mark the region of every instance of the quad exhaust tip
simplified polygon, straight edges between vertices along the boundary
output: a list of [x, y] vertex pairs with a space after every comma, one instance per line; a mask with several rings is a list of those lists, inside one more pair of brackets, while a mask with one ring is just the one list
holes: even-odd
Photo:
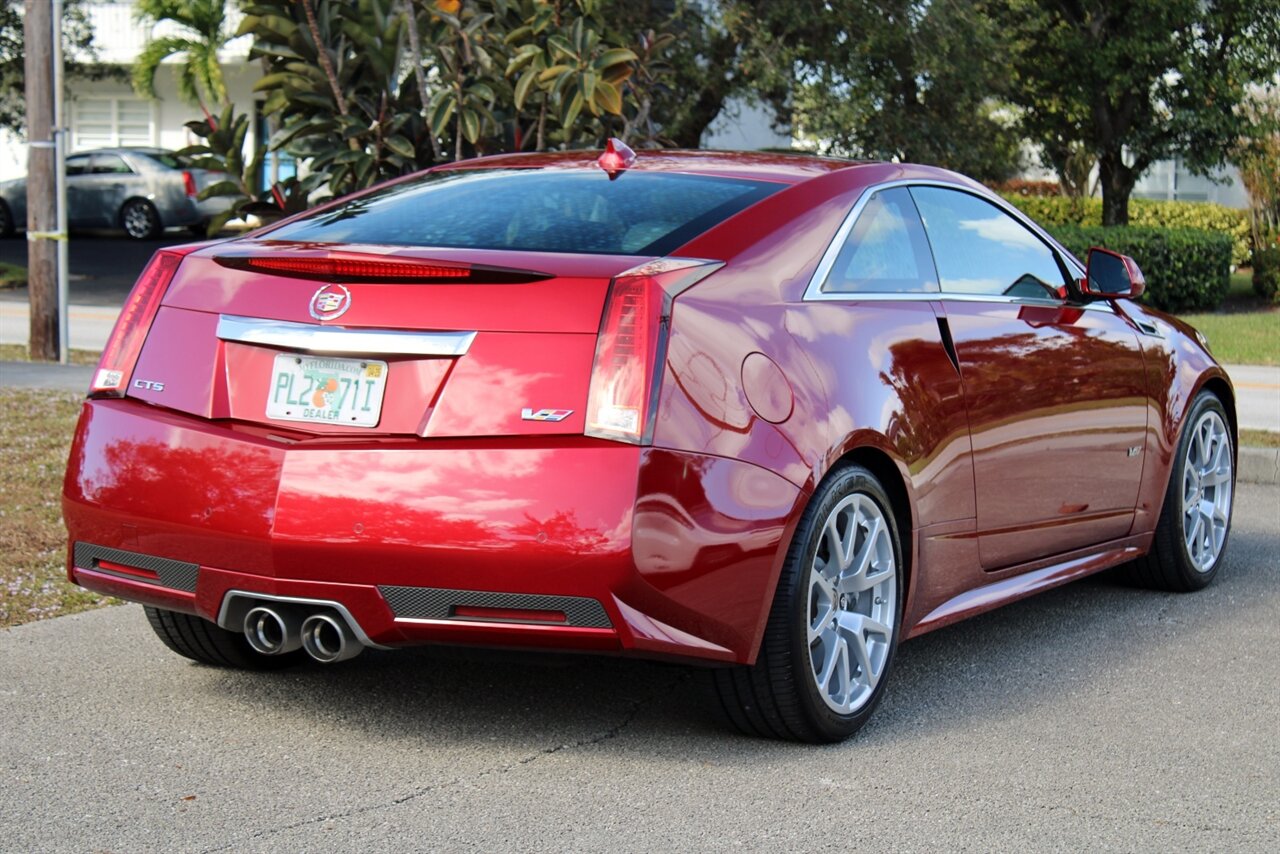
[[345, 621], [327, 613], [316, 613], [303, 620], [301, 627], [301, 646], [315, 661], [326, 664], [339, 662], [353, 658], [363, 652], [363, 645], [355, 635]]

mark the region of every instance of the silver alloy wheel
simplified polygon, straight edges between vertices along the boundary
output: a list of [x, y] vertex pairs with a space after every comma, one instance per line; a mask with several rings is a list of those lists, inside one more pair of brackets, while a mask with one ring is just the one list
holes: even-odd
[[1198, 572], [1208, 572], [1214, 567], [1226, 538], [1230, 516], [1233, 484], [1231, 440], [1227, 427], [1218, 413], [1212, 410], [1204, 413], [1196, 424], [1188, 445], [1183, 475], [1182, 502], [1183, 535], [1188, 558]]
[[129, 236], [135, 238], [142, 238], [150, 236], [155, 228], [155, 215], [152, 208], [148, 203], [135, 201], [126, 206], [123, 217], [123, 226]]
[[896, 563], [889, 523], [875, 501], [864, 493], [853, 493], [842, 500], [824, 521], [810, 575], [808, 595], [808, 640], [812, 677], [823, 700], [834, 712], [848, 715], [860, 709], [871, 697], [886, 667], [897, 611]]

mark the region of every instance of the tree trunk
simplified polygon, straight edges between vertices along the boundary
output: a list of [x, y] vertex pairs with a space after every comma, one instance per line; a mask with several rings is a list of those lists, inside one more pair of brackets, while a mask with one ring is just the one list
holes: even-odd
[[1122, 226], [1129, 224], [1129, 199], [1136, 181], [1136, 171], [1124, 164], [1119, 150], [1104, 153], [1099, 159], [1100, 179], [1103, 201], [1103, 226]]
[[421, 103], [422, 114], [426, 125], [426, 130], [435, 163], [443, 162], [444, 156], [439, 142], [431, 126], [429, 112], [429, 95], [426, 82], [420, 38], [417, 26], [415, 9], [411, 0], [404, 0], [404, 14], [406, 19], [410, 52], [410, 58]]

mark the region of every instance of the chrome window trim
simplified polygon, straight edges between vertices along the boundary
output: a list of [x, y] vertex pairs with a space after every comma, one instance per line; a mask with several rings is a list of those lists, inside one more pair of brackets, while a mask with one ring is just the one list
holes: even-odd
[[[963, 185], [935, 179], [900, 179], [866, 186], [830, 242], [807, 286], [802, 301], [816, 301], [951, 300], [1038, 305], [1063, 305], [1060, 301], [1048, 299], [1040, 300], [997, 295], [965, 294], [941, 290], [928, 292], [824, 292], [821, 287], [828, 277], [842, 248], [859, 216], [872, 196], [877, 192], [898, 187], [929, 186], [965, 193], [992, 204], [1031, 231], [1072, 270], [1082, 278], [1086, 272], [1069, 252], [1033, 221], [1003, 199], [982, 193]], [[1074, 306], [1090, 310], [1107, 311], [1106, 307], [1090, 303]]]
[[389, 354], [458, 357], [467, 353], [476, 336], [476, 332], [417, 332], [396, 330], [360, 329], [261, 319], [229, 315], [220, 315], [217, 328], [217, 337], [222, 340], [265, 345], [306, 352], [363, 355]]

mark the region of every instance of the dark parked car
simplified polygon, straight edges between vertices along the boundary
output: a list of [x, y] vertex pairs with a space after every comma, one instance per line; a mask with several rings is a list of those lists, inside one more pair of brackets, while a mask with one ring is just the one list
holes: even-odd
[[1128, 564], [1144, 584], [1188, 591], [1208, 585], [1223, 564], [1232, 510], [1236, 427], [1231, 382], [1191, 327], [1136, 302], [1144, 278], [1130, 258], [1094, 249], [1087, 268], [1031, 221], [975, 182], [938, 168], [761, 154], [656, 152], [630, 157], [619, 147], [598, 158], [584, 151], [453, 163], [347, 198], [238, 240], [160, 250], [140, 277], [105, 350], [75, 435], [63, 495], [72, 582], [143, 604], [154, 631], [176, 653], [206, 664], [261, 669], [350, 658], [361, 650], [433, 643], [600, 652], [693, 662], [709, 667], [728, 719], [748, 733], [813, 741], [843, 739], [864, 723], [883, 693], [899, 641], [1110, 567]]
[[[193, 167], [187, 159], [173, 152], [149, 148], [115, 148], [76, 153], [66, 157], [68, 224], [70, 228], [122, 228], [131, 239], [157, 238], [168, 227], [187, 227], [198, 233], [214, 215], [228, 209], [229, 199], [216, 197], [202, 202], [197, 199], [200, 190], [225, 178], [224, 174]], [[9, 236], [26, 223], [26, 178], [0, 182], [0, 236]]]

